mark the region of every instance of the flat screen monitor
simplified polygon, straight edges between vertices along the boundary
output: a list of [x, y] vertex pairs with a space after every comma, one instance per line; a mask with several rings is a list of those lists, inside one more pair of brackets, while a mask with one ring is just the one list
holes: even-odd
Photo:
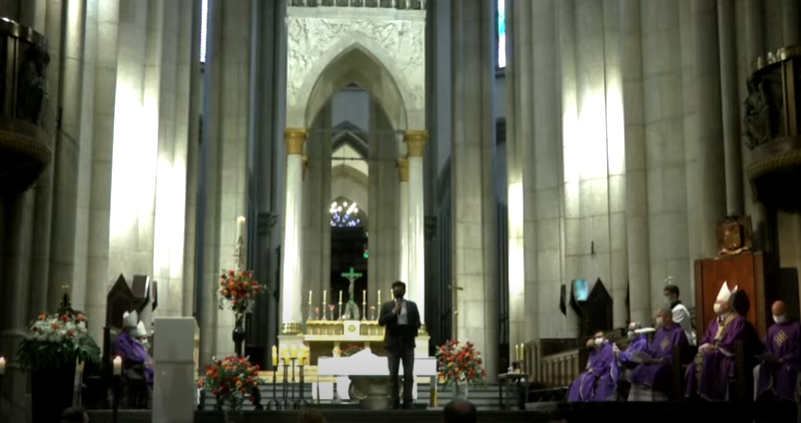
[[583, 280], [572, 280], [572, 286], [573, 294], [575, 301], [580, 302], [587, 301], [589, 296], [589, 288], [587, 280]]

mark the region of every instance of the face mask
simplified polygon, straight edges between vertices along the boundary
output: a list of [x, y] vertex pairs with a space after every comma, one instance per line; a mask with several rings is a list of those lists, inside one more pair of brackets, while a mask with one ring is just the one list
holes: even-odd
[[721, 312], [721, 305], [717, 303], [715, 303], [713, 307], [714, 311], [716, 314], [720, 314]]
[[599, 346], [603, 344], [604, 340], [603, 338], [595, 338], [595, 345]]
[[636, 335], [637, 334], [633, 331], [629, 331], [627, 334], [628, 338], [632, 340], [635, 339]]
[[669, 306], [672, 306], [673, 302], [672, 298], [668, 296], [666, 296], [665, 299], [665, 304]]
[[661, 317], [657, 317], [655, 320], [656, 325], [659, 329], [660, 328], [664, 325], [663, 319]]
[[787, 321], [787, 320], [786, 316], [782, 315], [778, 316], [774, 315], [773, 318], [776, 323], [783, 323]]
[[393, 291], [394, 298], [399, 299], [403, 297], [403, 292], [401, 291]]

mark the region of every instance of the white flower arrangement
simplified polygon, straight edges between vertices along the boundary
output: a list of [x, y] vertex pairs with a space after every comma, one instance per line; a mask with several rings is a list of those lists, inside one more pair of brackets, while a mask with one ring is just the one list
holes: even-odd
[[64, 308], [64, 312], [50, 315], [43, 314], [30, 324], [26, 338], [21, 341], [19, 346], [18, 357], [23, 368], [33, 372], [49, 369], [56, 369], [77, 361], [88, 363], [97, 363], [100, 359], [100, 349], [87, 332], [87, 320], [84, 314], [74, 312], [69, 308]]
[[66, 315], [43, 315], [39, 316], [38, 320], [33, 322], [28, 335], [29, 338], [41, 342], [49, 342], [60, 343], [67, 339], [77, 339], [87, 337], [86, 319], [81, 313], [73, 317]]

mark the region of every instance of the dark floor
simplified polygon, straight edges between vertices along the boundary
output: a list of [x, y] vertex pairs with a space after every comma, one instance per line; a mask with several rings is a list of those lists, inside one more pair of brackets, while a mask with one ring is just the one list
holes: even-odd
[[[623, 402], [619, 403], [573, 404], [553, 404], [552, 411], [479, 411], [479, 422], [491, 423], [556, 422], [562, 423], [597, 422], [641, 423], [677, 423], [713, 420], [729, 423], [751, 423], [755, 421], [782, 423], [792, 423], [797, 421], [798, 405], [793, 403], [764, 406], [751, 403], [640, 403]], [[376, 412], [357, 410], [332, 410], [324, 409], [323, 413], [329, 423], [436, 423], [441, 422], [441, 410], [387, 411]], [[221, 412], [199, 411], [195, 415], [195, 423], [264, 423], [295, 423], [297, 415], [295, 411], [252, 411], [226, 414]], [[120, 411], [118, 423], [148, 423], [152, 420], [149, 412], [135, 411]], [[112, 416], [110, 411], [92, 411], [89, 416], [93, 423], [112, 423]]]

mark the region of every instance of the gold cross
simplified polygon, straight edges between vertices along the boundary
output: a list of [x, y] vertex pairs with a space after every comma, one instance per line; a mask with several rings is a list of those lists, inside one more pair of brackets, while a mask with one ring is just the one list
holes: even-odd
[[778, 346], [781, 346], [788, 338], [788, 337], [783, 330], [780, 330], [778, 334], [775, 335], [773, 339], [774, 343]]
[[662, 341], [661, 340], [660, 346], [663, 351], [668, 349], [670, 345], [670, 342], [666, 336]]

